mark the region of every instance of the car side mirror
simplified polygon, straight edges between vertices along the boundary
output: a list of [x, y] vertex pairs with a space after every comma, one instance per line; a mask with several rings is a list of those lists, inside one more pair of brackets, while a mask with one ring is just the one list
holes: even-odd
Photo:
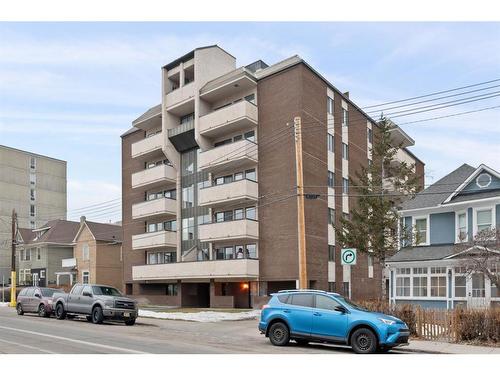
[[334, 310], [340, 312], [344, 314], [347, 313], [347, 309], [343, 306], [339, 306], [341, 305], [337, 306], [336, 306]]
[[92, 293], [88, 292], [83, 292], [83, 296], [90, 297], [92, 297]]
[[39, 293], [35, 293], [34, 296], [38, 298], [41, 298], [41, 295]]

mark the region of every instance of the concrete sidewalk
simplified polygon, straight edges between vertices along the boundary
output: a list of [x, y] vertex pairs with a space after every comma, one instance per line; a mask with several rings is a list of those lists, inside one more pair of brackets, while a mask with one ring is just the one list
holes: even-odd
[[495, 354], [500, 355], [500, 347], [493, 347], [450, 343], [444, 342], [410, 339], [410, 343], [408, 346], [400, 347], [397, 350], [416, 352], [434, 353], [447, 354]]

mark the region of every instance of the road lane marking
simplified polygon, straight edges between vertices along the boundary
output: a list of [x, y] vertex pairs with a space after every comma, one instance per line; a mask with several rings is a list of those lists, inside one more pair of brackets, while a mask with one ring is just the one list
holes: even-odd
[[119, 347], [109, 345], [93, 343], [81, 340], [76, 339], [72, 339], [65, 337], [47, 334], [26, 330], [9, 327], [4, 326], [0, 326], [0, 329], [10, 330], [12, 331], [25, 333], [39, 336], [68, 341], [74, 343], [106, 349], [108, 349], [125, 352], [133, 354], [150, 354], [150, 353]]
[[34, 349], [41, 352], [48, 354], [58, 354], [55, 352], [51, 351], [42, 349], [34, 346], [28, 345], [6, 340], [0, 339], [0, 342], [3, 342], [12, 345], [14, 345], [22, 347], [29, 349]]

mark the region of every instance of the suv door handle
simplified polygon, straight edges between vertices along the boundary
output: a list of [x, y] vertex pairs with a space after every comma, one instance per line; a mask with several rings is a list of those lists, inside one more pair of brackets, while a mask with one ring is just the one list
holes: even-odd
[[318, 312], [314, 312], [313, 315], [316, 316], [322, 316], [322, 314]]
[[291, 311], [289, 310], [283, 310], [284, 313], [291, 313]]

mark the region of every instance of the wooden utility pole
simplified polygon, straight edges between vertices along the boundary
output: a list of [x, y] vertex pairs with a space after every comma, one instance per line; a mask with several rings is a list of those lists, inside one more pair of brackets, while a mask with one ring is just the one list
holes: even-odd
[[303, 167], [302, 140], [301, 117], [294, 117], [295, 143], [296, 167], [297, 205], [298, 243], [299, 283], [299, 289], [308, 289], [306, 250], [305, 225], [304, 200]]
[[12, 250], [11, 273], [11, 296], [10, 307], [16, 307], [16, 280], [17, 282], [16, 273], [16, 258], [17, 224], [17, 214], [14, 208], [12, 214], [12, 238], [11, 242]]

